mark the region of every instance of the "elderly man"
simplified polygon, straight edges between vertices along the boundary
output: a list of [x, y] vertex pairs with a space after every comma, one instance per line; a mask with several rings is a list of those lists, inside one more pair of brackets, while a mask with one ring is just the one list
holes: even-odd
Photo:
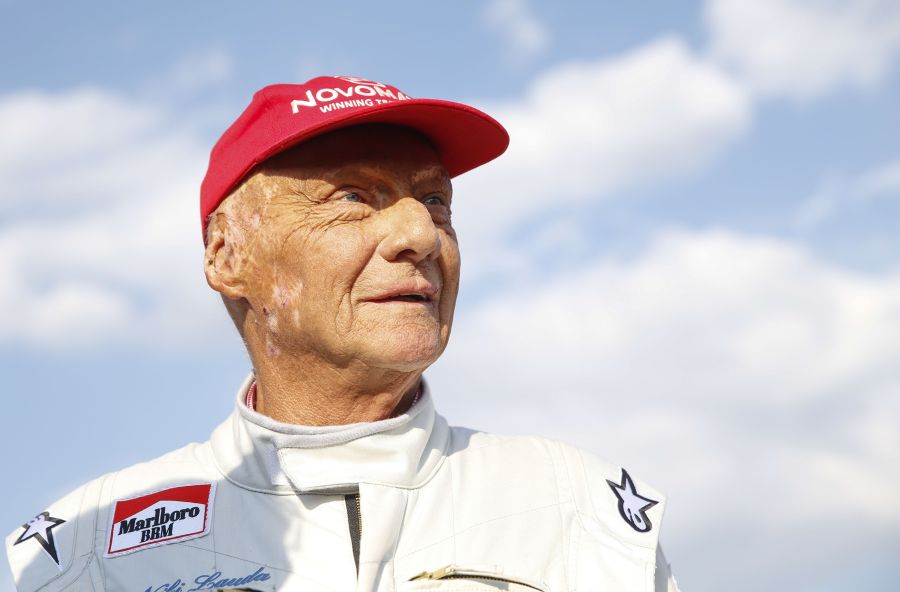
[[254, 369], [238, 392], [235, 412], [202, 444], [193, 444], [157, 459], [97, 478], [18, 527], [7, 539], [7, 551], [19, 590], [190, 592], [224, 589], [303, 591], [676, 590], [657, 540], [664, 503], [660, 494], [622, 470], [571, 446], [534, 437], [505, 437], [449, 426], [435, 411], [431, 391], [421, 376], [447, 346], [458, 288], [460, 258], [451, 216], [451, 178], [501, 155], [509, 141], [504, 128], [484, 113], [457, 103], [411, 98], [392, 86], [351, 77], [320, 77], [301, 85], [276, 85], [262, 89], [214, 147], [201, 194], [206, 279], [222, 298], [245, 343]]

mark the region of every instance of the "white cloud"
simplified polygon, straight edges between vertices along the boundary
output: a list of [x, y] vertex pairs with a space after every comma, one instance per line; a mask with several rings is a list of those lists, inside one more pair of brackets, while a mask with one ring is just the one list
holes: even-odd
[[[830, 385], [851, 383], [873, 367], [889, 363], [900, 351], [900, 334], [890, 330], [891, 321], [900, 321], [900, 277], [868, 278], [823, 264], [798, 247], [772, 239], [746, 238], [724, 231], [698, 235], [664, 233], [640, 259], [629, 262], [601, 260], [551, 280], [544, 278], [519, 284], [483, 305], [478, 314], [461, 320], [482, 336], [474, 347], [473, 361], [506, 343], [525, 343], [529, 349], [515, 352], [511, 359], [530, 368], [545, 365], [548, 351], [559, 368], [603, 368], [601, 380], [619, 390], [624, 386], [646, 393], [661, 392], [670, 387], [668, 374], [683, 373], [683, 391], [703, 394], [712, 390], [726, 394], [733, 401], [758, 402], [788, 407], [815, 397]], [[510, 390], [529, 385], [552, 386], [563, 373], [551, 372], [546, 385], [526, 375], [508, 377]], [[571, 385], [588, 388], [597, 378], [575, 372]], [[654, 366], [658, 373], [636, 372], [638, 365]]]
[[854, 206], [867, 205], [879, 200], [900, 198], [900, 158], [875, 166], [855, 176], [829, 175], [822, 179], [816, 191], [800, 205], [795, 216], [795, 225], [802, 230], [809, 230], [835, 217], [838, 213]]
[[[496, 294], [478, 308], [460, 313], [447, 354], [429, 373], [441, 407], [454, 422], [504, 432], [541, 433], [579, 444], [631, 468], [667, 491], [672, 499], [664, 532], [683, 584], [704, 581], [706, 589], [772, 589], [791, 572], [817, 573], [819, 562], [846, 565], [855, 548], [866, 554], [895, 539], [900, 525], [900, 397], [900, 374], [895, 361], [900, 358], [900, 270], [879, 275], [856, 274], [823, 262], [796, 244], [724, 231], [664, 233], [633, 261], [600, 258], [564, 275], [525, 280]], [[759, 568], [733, 582], [735, 557], [758, 557]], [[785, 552], [785, 548], [822, 550], [812, 559]], [[820, 540], [853, 541], [824, 546]], [[678, 562], [681, 557], [692, 557], [695, 564]]]
[[511, 55], [518, 58], [528, 58], [543, 52], [548, 47], [550, 38], [549, 33], [533, 12], [527, 0], [489, 0], [483, 10], [483, 18], [485, 23], [490, 29], [495, 31], [503, 38]]
[[487, 167], [472, 172], [455, 181], [459, 198], [455, 211], [458, 227], [465, 230], [464, 243], [498, 252], [494, 242], [521, 221], [544, 210], [602, 198], [616, 188], [650, 182], [696, 170], [706, 164], [746, 128], [751, 116], [751, 105], [741, 88], [712, 65], [695, 56], [679, 38], [664, 38], [617, 58], [557, 66], [538, 77], [530, 86], [525, 97], [517, 101], [486, 106], [508, 129], [512, 138], [508, 153]]
[[132, 312], [120, 294], [110, 290], [105, 290], [94, 284], [68, 283], [56, 286], [49, 294], [39, 295], [28, 305], [29, 319], [18, 318], [14, 320], [20, 323], [20, 332], [44, 344], [52, 346], [66, 346], [74, 343], [85, 345], [106, 338], [110, 332], [118, 330], [128, 322]]
[[115, 179], [115, 183], [122, 184], [123, 155], [119, 152], [122, 145], [136, 143], [159, 123], [160, 115], [153, 109], [143, 105], [131, 104], [117, 96], [98, 89], [83, 88], [56, 95], [32, 91], [20, 92], [0, 98], [0, 127], [5, 131], [0, 137], [0, 211], [21, 207], [69, 207], [112, 197], [109, 186], [104, 179]]
[[890, 197], [895, 199], [900, 198], [900, 158], [890, 162], [884, 163], [863, 173], [855, 182], [856, 191], [855, 192], [859, 199], [873, 199]]
[[[0, 322], [0, 341], [63, 347], [102, 342], [153, 342], [181, 346], [204, 341], [204, 333], [228, 327], [202, 276], [202, 250], [197, 209], [197, 193], [208, 149], [183, 126], [167, 126], [162, 114], [113, 94], [97, 90], [79, 90], [57, 94], [29, 93], [0, 101], [0, 121], [15, 121], [19, 129], [0, 140], [0, 151], [4, 151], [0, 200], [4, 209], [21, 210], [0, 227], [0, 269], [4, 278], [0, 306], [7, 313]], [[23, 149], [16, 155], [14, 147], [20, 140]]]
[[900, 4], [893, 0], [755, 0], [750, 2], [739, 0], [708, 0], [706, 7], [706, 19], [711, 35], [711, 53], [724, 64], [735, 69], [755, 92], [764, 95], [809, 99], [843, 86], [864, 87], [875, 85], [890, 71], [900, 47]]

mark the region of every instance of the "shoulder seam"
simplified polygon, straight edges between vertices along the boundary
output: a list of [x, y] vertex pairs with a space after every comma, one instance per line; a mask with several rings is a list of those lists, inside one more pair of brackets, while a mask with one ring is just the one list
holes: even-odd
[[[563, 538], [564, 573], [564, 582], [567, 589], [571, 586], [571, 581], [569, 570], [571, 561], [575, 554], [570, 535], [569, 539]], [[551, 452], [551, 464], [557, 483], [557, 506], [560, 523], [560, 528], [561, 532], [565, 532], [566, 526], [562, 506], [563, 502], [560, 490], [562, 483], [562, 476], [556, 466]], [[568, 473], [562, 448], [559, 441], [547, 440], [548, 447], [555, 448], [559, 456], [562, 465], [561, 469], [565, 471], [568, 478]], [[568, 487], [571, 495], [572, 484], [569, 482]], [[574, 509], [574, 498], [572, 495], [571, 503]]]
[[95, 561], [100, 581], [94, 583], [95, 590], [102, 591], [106, 589], [106, 578], [104, 565], [97, 553], [98, 546], [105, 541], [100, 539], [101, 536], [105, 537], [107, 525], [101, 523], [101, 509], [103, 506], [103, 496], [107, 486], [107, 481], [116, 478], [121, 471], [114, 471], [103, 476], [101, 481], [98, 486], [97, 501], [93, 509], [95, 518], [94, 523], [94, 534], [91, 541], [91, 561]]

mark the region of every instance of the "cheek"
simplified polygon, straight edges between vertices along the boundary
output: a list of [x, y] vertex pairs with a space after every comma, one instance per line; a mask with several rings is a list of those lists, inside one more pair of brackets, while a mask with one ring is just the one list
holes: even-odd
[[450, 235], [442, 238], [442, 252], [440, 261], [443, 283], [440, 308], [442, 321], [449, 323], [452, 317], [459, 286], [459, 281], [461, 265], [461, 260], [457, 242]]
[[355, 228], [333, 229], [325, 235], [313, 246], [312, 255], [309, 261], [311, 273], [322, 278], [329, 285], [340, 291], [346, 290], [353, 286], [358, 276], [370, 261], [374, 248], [374, 244], [361, 229]]
[[374, 244], [361, 229], [346, 227], [332, 228], [315, 239], [307, 242], [304, 249], [298, 256], [303, 258], [304, 282], [303, 290], [306, 300], [302, 307], [318, 314], [325, 314], [324, 320], [334, 319], [340, 323], [339, 317], [344, 316], [350, 312], [348, 305], [352, 304], [351, 293], [361, 273], [369, 262], [374, 251]]

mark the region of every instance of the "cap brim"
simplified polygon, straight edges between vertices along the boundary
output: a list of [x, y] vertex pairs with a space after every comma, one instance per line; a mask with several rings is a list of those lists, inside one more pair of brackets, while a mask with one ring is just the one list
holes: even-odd
[[431, 99], [410, 99], [382, 104], [361, 113], [348, 114], [345, 118], [333, 119], [320, 125], [308, 127], [296, 135], [288, 136], [280, 143], [262, 155], [257, 164], [299, 143], [325, 133], [350, 126], [368, 123], [385, 123], [406, 126], [417, 130], [431, 140], [450, 176], [454, 177], [489, 162], [502, 154], [509, 145], [509, 136], [501, 124], [482, 111], [460, 103]]

